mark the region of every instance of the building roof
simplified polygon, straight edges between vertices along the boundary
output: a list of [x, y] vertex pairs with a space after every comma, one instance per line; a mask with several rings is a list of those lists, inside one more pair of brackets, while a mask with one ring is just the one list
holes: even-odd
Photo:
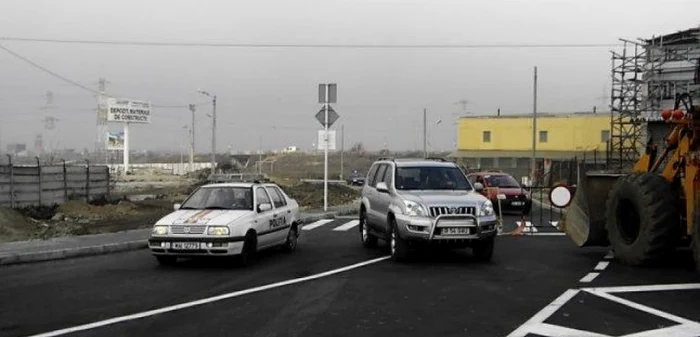
[[693, 44], [700, 43], [700, 27], [698, 27], [659, 36], [648, 39], [642, 40], [647, 44], [652, 44], [658, 46], [669, 46], [678, 45]]
[[[593, 117], [610, 116], [610, 111], [606, 112], [584, 112], [562, 113], [550, 113], [538, 112], [537, 115], [538, 118], [562, 118], [579, 117], [584, 116]], [[460, 116], [461, 119], [502, 119], [523, 118], [532, 119], [532, 113], [523, 113], [521, 114], [505, 114], [495, 115], [497, 114], [489, 115]]]

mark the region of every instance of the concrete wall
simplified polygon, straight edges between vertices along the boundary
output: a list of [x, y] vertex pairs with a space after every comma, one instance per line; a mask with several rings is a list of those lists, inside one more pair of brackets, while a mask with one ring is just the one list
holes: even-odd
[[72, 166], [54, 165], [52, 166], [0, 166], [0, 206], [17, 207], [35, 205], [48, 205], [61, 204], [72, 199], [92, 200], [109, 194], [109, 174], [107, 166]]
[[[129, 164], [129, 171], [135, 173], [141, 170], [154, 170], [163, 174], [180, 175], [184, 175], [188, 173], [204, 169], [208, 169], [211, 168], [211, 162], [206, 162], [194, 163], [191, 167], [188, 161], [184, 163], [139, 163]], [[109, 169], [112, 174], [119, 174], [124, 171], [123, 164], [108, 164]]]

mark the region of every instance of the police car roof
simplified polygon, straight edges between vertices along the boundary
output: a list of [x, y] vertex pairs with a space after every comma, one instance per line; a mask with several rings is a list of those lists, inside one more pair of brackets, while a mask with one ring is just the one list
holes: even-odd
[[201, 186], [204, 187], [237, 187], [250, 188], [254, 186], [275, 186], [275, 184], [271, 183], [266, 183], [246, 182], [229, 182], [225, 183], [212, 183]]

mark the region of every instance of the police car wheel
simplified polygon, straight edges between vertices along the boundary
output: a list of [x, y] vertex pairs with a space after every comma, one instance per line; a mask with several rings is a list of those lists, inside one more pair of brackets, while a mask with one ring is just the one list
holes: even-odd
[[255, 233], [248, 233], [245, 238], [243, 246], [241, 253], [238, 257], [238, 261], [241, 266], [247, 266], [251, 265], [255, 262], [257, 247], [257, 239]]
[[284, 249], [288, 252], [292, 252], [296, 250], [298, 238], [298, 231], [296, 226], [293, 226], [290, 230], [288, 234], [286, 243], [285, 244]]

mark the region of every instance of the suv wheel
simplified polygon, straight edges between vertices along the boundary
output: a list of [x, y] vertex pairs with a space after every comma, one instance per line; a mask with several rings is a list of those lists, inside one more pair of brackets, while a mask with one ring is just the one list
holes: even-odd
[[391, 257], [393, 260], [399, 262], [406, 261], [408, 257], [408, 245], [407, 241], [401, 238], [398, 231], [396, 221], [393, 219], [391, 219], [391, 232], [389, 242]]
[[472, 250], [474, 255], [477, 260], [483, 262], [490, 261], [492, 257], [495, 244], [495, 238], [490, 238], [488, 239], [478, 240], [473, 243]]
[[359, 218], [360, 224], [359, 228], [360, 230], [360, 234], [363, 246], [369, 248], [376, 247], [378, 239], [373, 235], [369, 231], [366, 216], [366, 212], [362, 211]]

